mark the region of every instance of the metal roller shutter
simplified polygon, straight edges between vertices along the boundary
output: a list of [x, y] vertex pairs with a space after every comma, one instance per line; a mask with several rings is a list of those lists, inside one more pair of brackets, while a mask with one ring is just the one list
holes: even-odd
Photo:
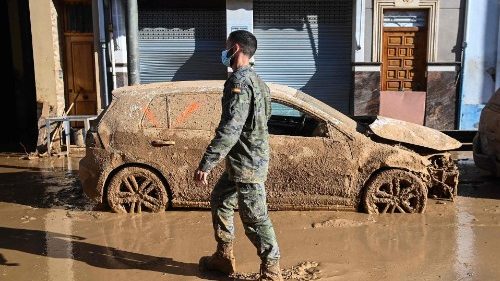
[[305, 1], [299, 0], [254, 0], [254, 32], [258, 40], [258, 49], [255, 56], [255, 69], [265, 81], [283, 84], [299, 89], [315, 97], [345, 113], [349, 113], [349, 106], [352, 76], [351, 67], [352, 33], [352, 1], [330, 0]]
[[226, 15], [225, 10], [209, 10], [199, 9], [195, 10], [175, 9], [168, 9], [141, 9], [139, 13], [139, 35], [140, 73], [141, 83], [148, 83], [164, 81], [225, 79], [227, 75], [226, 69], [220, 62], [220, 51], [225, 48], [226, 25], [225, 21]]

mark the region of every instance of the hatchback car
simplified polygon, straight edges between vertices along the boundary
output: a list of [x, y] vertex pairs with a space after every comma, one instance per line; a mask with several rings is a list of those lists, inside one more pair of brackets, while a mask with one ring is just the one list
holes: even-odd
[[[446, 151], [460, 147], [459, 142], [435, 130], [414, 124], [383, 117], [365, 118], [357, 122], [307, 94], [283, 85], [270, 84], [273, 112], [268, 124], [270, 135], [271, 156], [268, 180], [266, 184], [269, 209], [315, 209], [362, 210], [372, 213], [424, 213], [428, 196], [451, 198], [457, 193], [458, 169]], [[125, 87], [113, 91], [113, 101], [91, 126], [86, 139], [86, 154], [80, 163], [80, 177], [85, 193], [91, 198], [101, 202], [107, 202], [113, 211], [134, 213], [144, 211], [159, 212], [168, 207], [209, 207], [210, 193], [217, 179], [223, 172], [223, 163], [213, 170], [209, 186], [195, 185], [193, 174], [208, 144], [213, 137], [221, 115], [221, 99], [224, 81], [184, 81]]]
[[500, 89], [496, 91], [496, 92], [485, 106], [481, 113], [478, 131], [473, 142], [473, 156], [475, 164], [480, 168], [490, 172], [494, 176], [500, 177]]

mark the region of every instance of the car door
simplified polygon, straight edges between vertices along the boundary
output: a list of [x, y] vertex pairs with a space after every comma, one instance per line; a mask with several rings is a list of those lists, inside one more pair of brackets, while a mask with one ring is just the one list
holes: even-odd
[[159, 159], [163, 159], [166, 170], [166, 175], [172, 194], [174, 206], [208, 206], [211, 190], [222, 173], [224, 165], [219, 165], [211, 172], [208, 186], [196, 185], [193, 179], [193, 175], [210, 141], [214, 136], [214, 130], [218, 124], [221, 112], [220, 101], [221, 95], [217, 93], [180, 93], [167, 95], [166, 102], [167, 119], [168, 127], [160, 130], [157, 135], [152, 136], [152, 147]]
[[354, 164], [349, 143], [349, 137], [328, 123], [299, 109], [273, 101], [273, 113], [268, 123], [270, 134], [271, 157], [269, 174], [267, 183], [268, 197], [268, 202], [271, 208], [277, 208], [308, 209], [313, 208], [350, 209], [355, 205], [350, 192]]

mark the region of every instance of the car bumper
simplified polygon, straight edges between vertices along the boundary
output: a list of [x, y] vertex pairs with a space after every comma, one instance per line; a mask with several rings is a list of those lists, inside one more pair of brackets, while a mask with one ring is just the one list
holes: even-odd
[[82, 185], [84, 193], [91, 199], [98, 202], [103, 202], [103, 195], [104, 185], [107, 174], [103, 169], [106, 156], [106, 151], [102, 149], [87, 148], [85, 157], [80, 160], [79, 167], [79, 175], [80, 181]]
[[428, 194], [430, 197], [453, 200], [453, 198], [457, 195], [458, 187], [459, 171], [457, 166], [455, 162], [451, 157], [450, 153], [433, 154], [429, 158], [432, 164], [428, 168], [429, 173], [431, 177], [431, 180], [428, 187]]

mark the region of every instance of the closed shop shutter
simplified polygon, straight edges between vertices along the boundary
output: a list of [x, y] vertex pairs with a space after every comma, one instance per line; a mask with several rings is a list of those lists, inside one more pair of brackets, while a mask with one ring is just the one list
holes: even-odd
[[283, 84], [299, 89], [319, 99], [340, 111], [348, 114], [349, 108], [352, 76], [351, 67], [352, 33], [352, 11], [353, 1], [329, 0], [306, 1], [298, 0], [254, 0], [254, 32], [258, 40], [258, 49], [255, 56], [255, 69], [265, 81]]
[[[220, 53], [225, 47], [226, 32], [225, 9], [201, 9], [191, 10], [187, 9], [149, 8], [140, 8], [139, 15], [139, 35], [140, 73], [141, 83], [148, 83], [166, 81], [227, 79], [227, 69], [220, 63]], [[168, 6], [168, 1], [163, 2]]]

